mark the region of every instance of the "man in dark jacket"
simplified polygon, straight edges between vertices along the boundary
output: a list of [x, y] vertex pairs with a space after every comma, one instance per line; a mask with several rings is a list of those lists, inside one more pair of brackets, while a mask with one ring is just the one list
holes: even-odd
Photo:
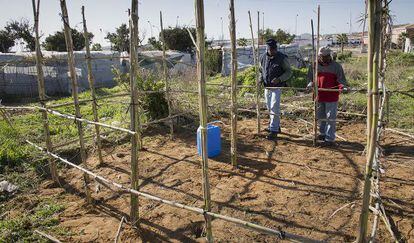
[[269, 133], [266, 137], [271, 140], [276, 138], [278, 133], [280, 132], [280, 103], [281, 91], [280, 87], [287, 87], [286, 81], [292, 76], [292, 71], [286, 55], [278, 51], [277, 50], [277, 43], [274, 39], [270, 39], [266, 41], [267, 47], [267, 52], [260, 57], [260, 65], [261, 81], [265, 88], [265, 98], [268, 110], [270, 114], [270, 120], [268, 129]]
[[[318, 91], [317, 117], [320, 127], [320, 134], [317, 139], [324, 141], [328, 145], [335, 145], [336, 122], [337, 110], [338, 109], [339, 91], [346, 92], [348, 85], [341, 65], [333, 60], [331, 54], [331, 50], [327, 47], [321, 47], [318, 53], [318, 76], [317, 78], [318, 88], [339, 90], [337, 91]], [[312, 88], [313, 73], [312, 68], [309, 68], [308, 77], [308, 89]]]

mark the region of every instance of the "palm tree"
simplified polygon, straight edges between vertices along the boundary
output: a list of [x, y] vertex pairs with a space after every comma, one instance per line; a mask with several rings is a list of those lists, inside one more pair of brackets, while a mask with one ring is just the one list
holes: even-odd
[[361, 43], [361, 53], [365, 52], [364, 38], [365, 32], [366, 21], [368, 16], [367, 11], [367, 0], [365, 0], [365, 10], [363, 14], [362, 12], [358, 19], [358, 22], [362, 24], [362, 28]]
[[401, 50], [404, 51], [405, 43], [406, 39], [408, 36], [406, 32], [403, 32], [399, 35], [398, 40], [398, 46], [401, 47]]
[[248, 43], [247, 39], [243, 38], [239, 38], [237, 41], [237, 45], [245, 47], [246, 45], [247, 47], [247, 41]]
[[341, 45], [341, 53], [345, 52], [344, 51], [344, 46], [347, 42], [348, 44], [348, 38], [347, 34], [343, 33], [342, 34], [338, 34], [337, 37], [337, 43], [338, 41]]

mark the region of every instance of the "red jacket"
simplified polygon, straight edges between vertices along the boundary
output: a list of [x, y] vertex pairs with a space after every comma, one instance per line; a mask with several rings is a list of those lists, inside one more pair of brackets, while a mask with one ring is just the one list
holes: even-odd
[[[331, 89], [341, 89], [345, 86], [347, 86], [347, 83], [342, 66], [338, 63], [333, 61], [329, 64], [325, 65], [318, 63], [318, 88]], [[320, 102], [337, 102], [339, 99], [339, 95], [340, 91], [318, 91], [318, 95], [317, 100]], [[311, 67], [308, 73], [308, 79], [312, 81], [312, 72]]]

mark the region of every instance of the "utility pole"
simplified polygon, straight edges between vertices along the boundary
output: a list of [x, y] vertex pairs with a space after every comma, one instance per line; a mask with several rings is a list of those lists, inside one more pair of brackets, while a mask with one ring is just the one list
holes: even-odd
[[264, 36], [265, 27], [264, 23], [265, 17], [264, 16], [264, 12], [262, 12], [262, 32], [263, 30], [262, 35], [262, 43], [264, 44], [265, 43]]
[[296, 14], [295, 21], [295, 37], [297, 37], [297, 22], [298, 14]]
[[221, 43], [223, 46], [224, 38], [223, 23], [223, 17], [220, 17], [221, 21]]
[[153, 32], [152, 25], [150, 21], [147, 21], [150, 27], [150, 29], [151, 39], [153, 36]]

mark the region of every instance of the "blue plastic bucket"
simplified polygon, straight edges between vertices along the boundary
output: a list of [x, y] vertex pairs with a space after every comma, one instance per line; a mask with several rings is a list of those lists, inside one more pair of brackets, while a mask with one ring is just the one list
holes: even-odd
[[[208, 124], [207, 127], [207, 154], [209, 158], [211, 158], [217, 156], [221, 153], [221, 131], [220, 127], [214, 125]], [[200, 126], [197, 131], [197, 147], [198, 153], [201, 157], [201, 150], [202, 152], [201, 145], [201, 131]]]

